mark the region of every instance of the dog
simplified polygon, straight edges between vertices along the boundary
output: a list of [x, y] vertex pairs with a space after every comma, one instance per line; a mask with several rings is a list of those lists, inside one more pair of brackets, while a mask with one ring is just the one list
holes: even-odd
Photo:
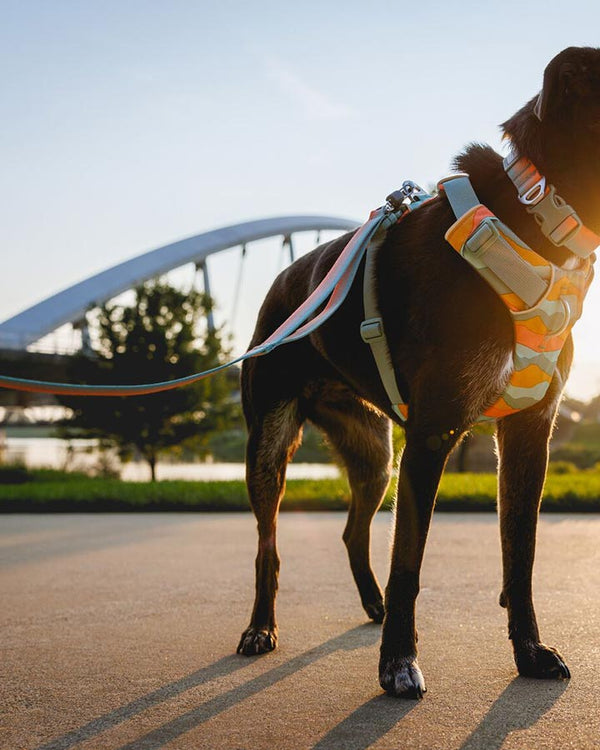
[[[276, 545], [276, 519], [285, 488], [286, 467], [301, 441], [302, 424], [308, 420], [323, 431], [346, 466], [352, 497], [343, 537], [363, 608], [373, 621], [383, 623], [379, 670], [380, 685], [391, 696], [421, 698], [426, 686], [417, 662], [415, 607], [422, 559], [439, 482], [450, 452], [488, 406], [497, 400], [510, 378], [514, 344], [513, 322], [498, 294], [445, 240], [445, 233], [456, 219], [443, 192], [390, 228], [376, 255], [376, 291], [398, 388], [410, 411], [405, 422], [392, 410], [373, 357], [358, 332], [364, 316], [361, 282], [358, 278], [340, 309], [308, 338], [280, 347], [266, 356], [245, 361], [242, 370], [242, 399], [247, 428], [247, 488], [258, 525], [259, 542], [256, 563], [256, 596], [249, 627], [242, 634], [237, 653], [249, 655], [271, 651], [277, 644], [275, 601], [280, 563]], [[532, 598], [532, 576], [537, 518], [547, 468], [549, 439], [574, 352], [569, 335], [544, 398], [533, 406], [497, 420], [496, 437], [499, 462], [498, 507], [502, 545], [503, 581], [499, 604], [507, 609], [509, 633], [519, 674], [539, 678], [570, 678], [569, 670], [558, 651], [541, 643]], [[502, 125], [505, 138], [544, 175], [592, 232], [600, 233], [600, 48], [568, 48], [556, 56], [545, 69], [542, 90]], [[579, 260], [571, 251], [550, 242], [520, 200], [498, 154], [488, 146], [472, 143], [455, 159], [454, 166], [468, 175], [480, 201], [542, 257], [563, 268], [576, 267]], [[352, 235], [345, 235], [301, 257], [277, 277], [261, 306], [251, 347], [266, 339], [309, 295], [331, 267]], [[391, 422], [403, 424], [407, 440], [400, 462], [390, 574], [384, 597], [370, 564], [370, 523], [387, 490], [392, 466]]]

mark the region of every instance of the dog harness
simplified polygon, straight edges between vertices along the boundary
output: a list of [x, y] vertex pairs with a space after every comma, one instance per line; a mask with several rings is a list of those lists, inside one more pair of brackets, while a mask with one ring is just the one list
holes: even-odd
[[[483, 412], [479, 421], [494, 420], [533, 406], [545, 396], [553, 376], [560, 353], [573, 325], [581, 317], [583, 302], [593, 276], [594, 251], [600, 244], [600, 237], [584, 226], [572, 207], [559, 197], [530, 161], [513, 151], [504, 161], [504, 168], [519, 192], [519, 199], [536, 219], [546, 237], [557, 246], [564, 246], [581, 259], [574, 270], [567, 270], [548, 261], [529, 247], [479, 201], [467, 174], [456, 174], [442, 180], [437, 187], [448, 199], [457, 219], [445, 234], [446, 241], [479, 273], [501, 298], [510, 313], [514, 329], [513, 370], [505, 390], [497, 401]], [[408, 407], [399, 392], [375, 292], [375, 257], [380, 238], [375, 237], [368, 247], [363, 292], [365, 319], [361, 326], [361, 336], [370, 346], [382, 381], [395, 413], [404, 421], [408, 415]], [[397, 213], [401, 206], [399, 221], [432, 197], [413, 183], [405, 182], [401, 190], [387, 197], [389, 208]]]

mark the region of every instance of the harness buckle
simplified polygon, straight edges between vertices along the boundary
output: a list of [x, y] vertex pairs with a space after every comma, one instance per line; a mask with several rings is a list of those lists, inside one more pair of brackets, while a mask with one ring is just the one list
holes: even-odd
[[556, 246], [564, 245], [578, 232], [582, 225], [580, 218], [569, 204], [556, 194], [554, 186], [550, 185], [547, 195], [534, 207], [528, 209], [534, 216], [545, 236]]
[[374, 317], [363, 321], [360, 326], [360, 334], [364, 343], [372, 344], [383, 339], [384, 335], [382, 320], [380, 317]]

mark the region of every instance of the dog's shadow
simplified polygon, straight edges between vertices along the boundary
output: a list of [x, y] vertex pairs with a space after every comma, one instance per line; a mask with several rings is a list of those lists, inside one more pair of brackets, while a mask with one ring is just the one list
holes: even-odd
[[[270, 687], [300, 670], [338, 651], [349, 651], [371, 646], [379, 640], [380, 630], [371, 624], [353, 628], [293, 657], [206, 701], [129, 743], [121, 746], [118, 750], [157, 750], [211, 718]], [[541, 681], [515, 678], [497, 699], [481, 722], [463, 743], [460, 750], [499, 750], [509, 733], [530, 727], [553, 706], [568, 686], [568, 682]], [[103, 715], [40, 746], [36, 750], [66, 750], [83, 741], [90, 740], [148, 710], [207, 682], [231, 675], [252, 663], [249, 659], [231, 655]], [[399, 700], [379, 694], [365, 702], [323, 736], [314, 746], [312, 750], [365, 750], [392, 730], [420, 702]]]
[[331, 730], [314, 745], [312, 750], [365, 750], [384, 736], [419, 703], [415, 700], [405, 700], [394, 698], [382, 694], [376, 696], [359, 707]]
[[[229, 690], [203, 702], [192, 710], [176, 716], [171, 720], [131, 742], [121, 746], [118, 750], [157, 750], [213, 717], [287, 678], [296, 672], [338, 651], [350, 651], [374, 645], [380, 639], [380, 628], [369, 623], [352, 628], [257, 675]], [[86, 740], [92, 740], [102, 733], [123, 723], [162, 703], [210, 681], [231, 675], [253, 662], [245, 657], [230, 655], [210, 665], [96, 718], [80, 727], [37, 747], [36, 750], [66, 750]], [[396, 711], [396, 717], [391, 726], [399, 719]]]
[[[532, 727], [556, 702], [568, 687], [568, 681], [543, 681], [516, 677], [498, 697], [480, 723], [461, 745], [459, 750], [500, 750], [509, 734]], [[415, 701], [405, 701], [379, 695], [363, 704], [332, 729], [313, 746], [312, 750], [365, 750], [384, 736], [414, 708], [419, 704]]]
[[519, 677], [515, 677], [495, 701], [479, 724], [463, 743], [459, 750], [499, 750], [510, 733], [531, 728], [546, 713], [550, 710], [568, 688], [569, 684], [567, 680], [550, 680], [546, 681]]

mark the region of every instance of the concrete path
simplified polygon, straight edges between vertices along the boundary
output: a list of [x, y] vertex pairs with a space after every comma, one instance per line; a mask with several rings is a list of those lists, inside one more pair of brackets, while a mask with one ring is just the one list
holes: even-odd
[[[544, 516], [540, 528], [536, 574], [536, 599], [544, 640], [561, 650], [574, 676], [570, 682], [541, 682], [517, 678], [506, 633], [505, 612], [497, 606], [500, 572], [496, 519], [490, 515], [436, 515], [428, 546], [419, 605], [420, 661], [429, 691], [422, 702], [395, 700], [382, 695], [377, 680], [379, 626], [366, 624], [340, 542], [343, 514], [284, 514], [280, 521], [281, 583], [279, 602], [280, 648], [268, 656], [249, 658], [234, 655], [240, 633], [247, 623], [253, 595], [254, 522], [250, 514], [4, 516], [0, 518], [1, 750], [77, 750], [178, 748], [226, 750], [361, 750], [372, 749], [551, 750], [600, 748], [600, 516]], [[385, 580], [391, 516], [381, 513], [374, 527], [374, 563], [381, 580]]]

